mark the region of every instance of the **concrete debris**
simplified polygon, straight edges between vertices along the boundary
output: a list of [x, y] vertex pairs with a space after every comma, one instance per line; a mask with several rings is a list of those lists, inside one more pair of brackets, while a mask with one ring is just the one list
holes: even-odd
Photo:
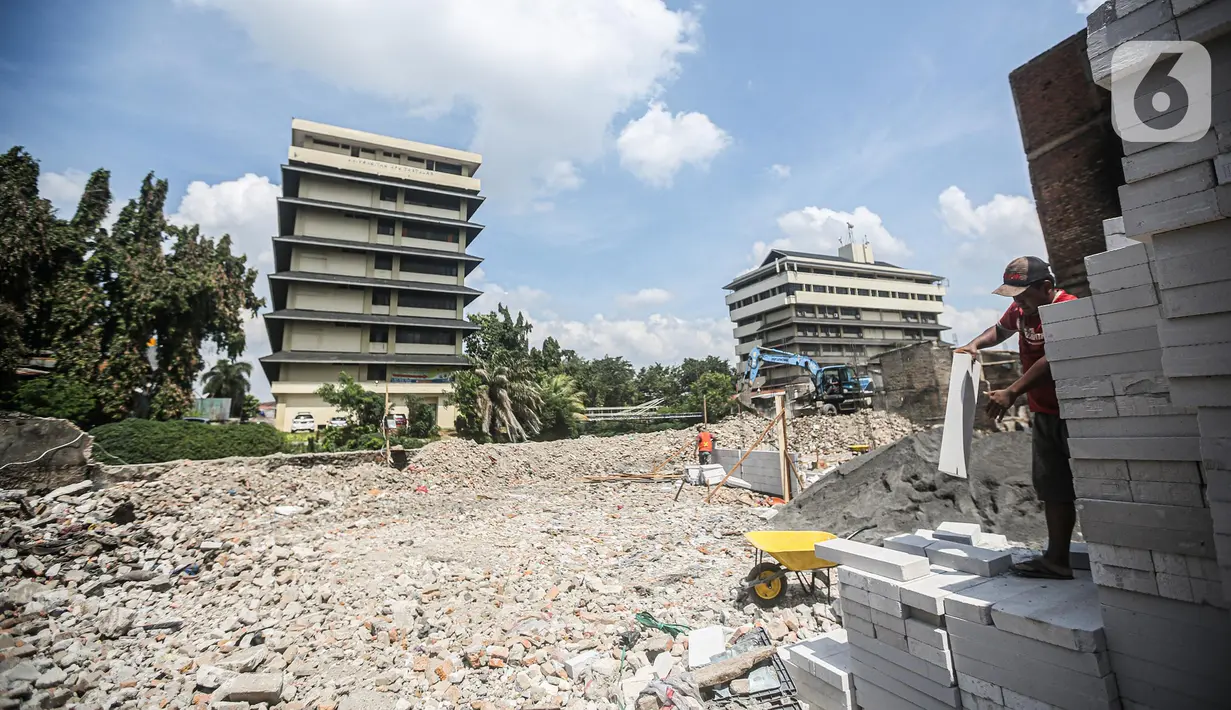
[[[456, 440], [438, 442], [417, 453], [406, 472], [368, 464], [269, 467], [257, 461], [179, 463], [143, 480], [119, 482], [98, 490], [83, 485], [47, 498], [45, 490], [23, 490], [0, 501], [0, 707], [119, 707], [422, 708], [596, 708], [633, 707], [641, 690], [686, 668], [687, 643], [634, 619], [643, 610], [663, 624], [724, 628], [733, 640], [761, 625], [786, 644], [837, 628], [833, 610], [792, 583], [782, 604], [771, 611], [734, 603], [736, 587], [754, 564], [753, 551], [738, 534], [766, 526], [747, 505], [703, 504], [705, 490], [688, 487], [674, 503], [675, 483], [616, 483], [599, 486], [569, 481], [584, 473], [638, 468], [674, 449], [688, 433], [667, 433], [516, 446], [480, 446]], [[637, 630], [621, 670], [620, 653]]]

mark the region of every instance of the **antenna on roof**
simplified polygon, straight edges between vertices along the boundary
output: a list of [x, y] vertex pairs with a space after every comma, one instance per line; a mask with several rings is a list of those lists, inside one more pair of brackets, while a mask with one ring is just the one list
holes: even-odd
[[[847, 244], [853, 244], [853, 231], [854, 225], [849, 222], [846, 223], [847, 231]], [[840, 245], [842, 243], [841, 238], [839, 240]]]

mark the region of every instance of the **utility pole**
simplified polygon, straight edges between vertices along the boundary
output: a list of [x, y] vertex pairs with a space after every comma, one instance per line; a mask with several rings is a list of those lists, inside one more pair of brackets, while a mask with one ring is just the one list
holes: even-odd
[[787, 502], [791, 501], [791, 485], [787, 446], [787, 430], [785, 399], [785, 393], [774, 394], [776, 415], [779, 420], [777, 436], [778, 442], [783, 500]]
[[389, 438], [389, 433], [388, 420], [390, 407], [389, 400], [389, 380], [385, 379], [385, 392], [384, 413], [382, 417], [382, 421], [384, 433], [386, 460], [387, 465], [392, 465], [391, 448]]

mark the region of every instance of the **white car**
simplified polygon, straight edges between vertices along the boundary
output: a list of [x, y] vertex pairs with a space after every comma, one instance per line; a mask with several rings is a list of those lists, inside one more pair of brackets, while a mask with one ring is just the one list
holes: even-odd
[[313, 414], [306, 412], [302, 412], [295, 415], [291, 424], [291, 432], [315, 432], [317, 428]]
[[331, 418], [328, 422], [328, 427], [339, 428], [345, 427], [348, 425], [348, 421], [346, 417], [339, 416]]

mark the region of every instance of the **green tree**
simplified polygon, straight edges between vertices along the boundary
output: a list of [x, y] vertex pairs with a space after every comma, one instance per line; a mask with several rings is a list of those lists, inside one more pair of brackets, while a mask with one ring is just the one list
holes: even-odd
[[243, 403], [240, 416], [243, 423], [260, 416], [260, 400], [252, 394], [246, 394], [243, 399]]
[[542, 403], [537, 386], [528, 367], [523, 365], [513, 366], [478, 362], [473, 372], [479, 381], [475, 404], [475, 413], [479, 429], [494, 439], [504, 438], [510, 441], [523, 441], [537, 433], [540, 427], [539, 411]]
[[481, 362], [505, 365], [513, 365], [529, 358], [529, 337], [532, 326], [520, 311], [515, 320], [504, 304], [498, 304], [497, 311], [486, 314], [473, 314], [468, 317], [470, 321], [479, 326], [478, 330], [472, 332], [466, 336], [465, 343], [466, 353], [473, 359]]
[[540, 413], [541, 426], [540, 437], [546, 440], [569, 438], [576, 436], [585, 408], [581, 393], [577, 390], [576, 383], [567, 375], [560, 373], [544, 378], [540, 385], [540, 395], [542, 402]]
[[566, 370], [576, 381], [579, 388], [584, 394], [587, 405], [593, 407], [610, 407], [629, 406], [636, 403], [635, 370], [623, 357], [608, 356], [600, 359], [588, 361], [580, 360]]
[[347, 414], [352, 424], [366, 428], [375, 428], [381, 426], [386, 414], [383, 395], [369, 390], [357, 383], [350, 374], [343, 372], [338, 375], [337, 384], [325, 384], [316, 390], [316, 394], [327, 403]]
[[575, 351], [563, 349], [553, 337], [548, 336], [543, 342], [541, 348], [531, 348], [530, 353], [531, 364], [536, 371], [544, 375], [554, 375], [563, 372], [566, 361], [577, 358]]
[[203, 391], [206, 396], [214, 398], [231, 398], [230, 418], [242, 418], [244, 409], [245, 396], [250, 388], [248, 378], [252, 372], [252, 365], [247, 362], [238, 362], [220, 358], [204, 376]]
[[649, 401], [661, 397], [665, 399], [664, 405], [671, 406], [678, 404], [682, 394], [679, 369], [673, 366], [666, 366], [656, 363], [651, 366], [641, 368], [636, 377], [634, 383], [637, 393], [637, 398], [641, 401]]
[[90, 388], [85, 384], [63, 375], [46, 375], [27, 380], [18, 387], [13, 405], [19, 411], [36, 416], [61, 418], [69, 420], [81, 426], [88, 426], [91, 416], [95, 410], [97, 403]]
[[482, 381], [473, 370], [460, 370], [453, 376], [453, 389], [448, 398], [448, 403], [456, 407], [457, 411], [454, 426], [456, 433], [460, 436], [483, 442], [488, 440], [486, 432], [482, 427], [478, 407], [479, 392], [483, 385]]
[[734, 376], [734, 370], [728, 361], [716, 356], [708, 356], [703, 359], [685, 358], [678, 367], [678, 374], [680, 393], [689, 392], [695, 382], [707, 373], [713, 373]]
[[253, 292], [257, 271], [247, 268], [244, 256], [231, 254], [231, 240], [226, 234], [216, 241], [202, 236], [196, 226], [168, 226], [164, 214], [167, 183], [147, 174], [137, 198], [127, 203], [111, 231], [101, 227], [111, 202], [108, 172], [100, 169], [90, 176], [73, 219], [58, 219], [37, 192], [38, 163], [18, 147], [0, 159], [0, 336], [0, 389], [12, 389], [16, 364], [30, 352], [49, 351], [57, 362], [57, 372], [88, 384], [98, 402], [101, 419], [114, 419], [143, 414], [176, 418], [193, 407], [193, 387], [203, 366], [200, 349], [207, 340], [233, 360], [244, 350], [244, 310], [255, 312], [263, 303]]
[[697, 412], [707, 411], [710, 422], [716, 421], [734, 412], [736, 407], [731, 399], [735, 393], [735, 384], [732, 376], [716, 372], [705, 372], [695, 381], [681, 403], [682, 411]]
[[438, 434], [436, 407], [413, 395], [409, 395], [404, 399], [408, 411], [406, 433], [410, 436], [420, 438], [434, 437]]

